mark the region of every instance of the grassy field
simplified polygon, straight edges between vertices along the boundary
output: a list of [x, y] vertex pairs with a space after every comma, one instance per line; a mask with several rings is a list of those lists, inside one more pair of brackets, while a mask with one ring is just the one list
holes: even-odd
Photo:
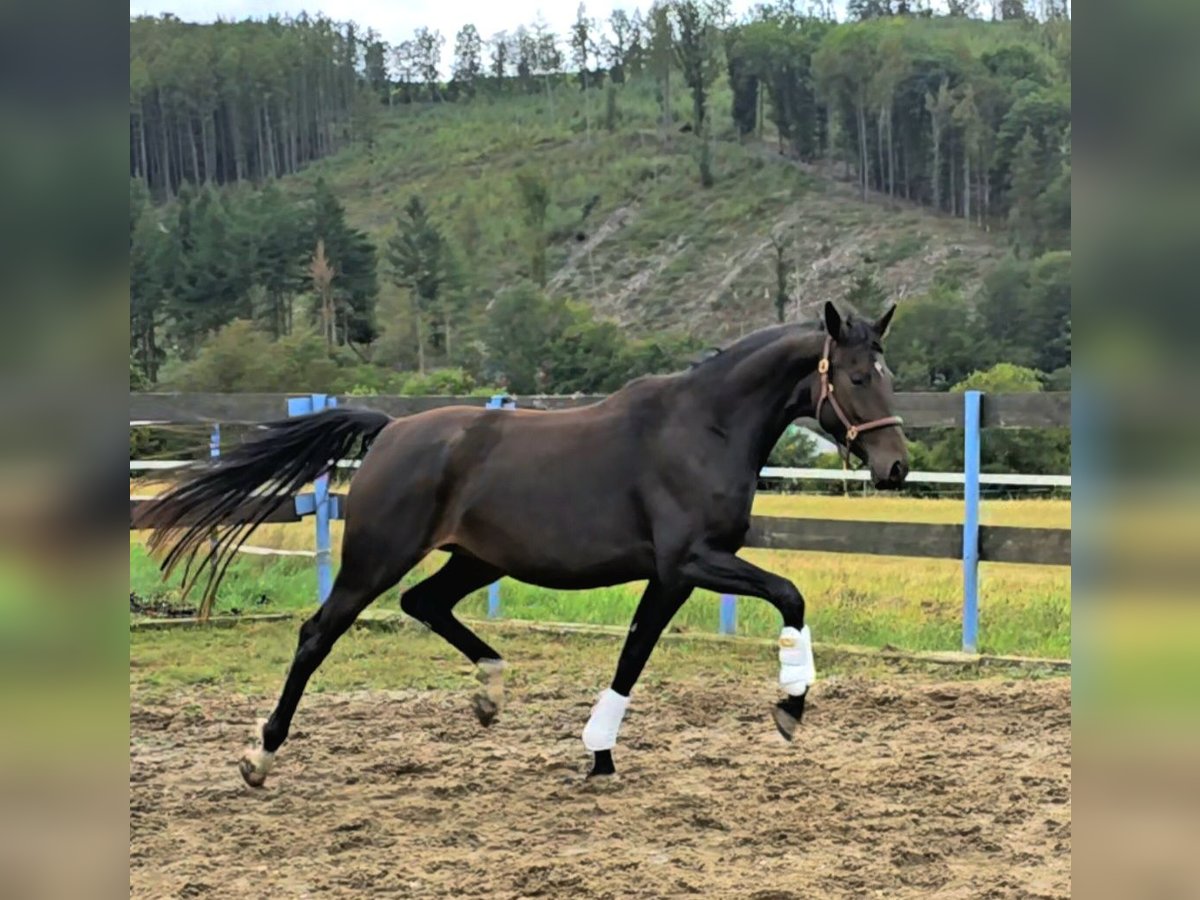
[[[957, 649], [959, 642], [962, 570], [958, 561], [790, 552], [747, 549], [742, 556], [794, 580], [808, 599], [809, 620], [818, 641], [923, 650]], [[981, 568], [981, 651], [1065, 658], [1070, 655], [1070, 569], [984, 563]], [[217, 610], [266, 611], [309, 609], [314, 603], [315, 573], [311, 558], [238, 557], [223, 583]], [[506, 580], [501, 585], [503, 615], [510, 619], [627, 625], [641, 591], [642, 584], [579, 592], [550, 591]], [[951, 500], [761, 495], [755, 513], [767, 515], [950, 523], [961, 520], [961, 503]], [[994, 524], [1069, 528], [1070, 504], [1066, 501], [997, 501], [984, 504], [984, 522]], [[130, 590], [143, 598], [173, 600], [179, 595], [174, 585], [162, 583], [137, 534], [131, 534]], [[715, 632], [718, 619], [718, 597], [698, 591], [672, 622], [672, 631]], [[778, 615], [766, 603], [746, 598], [738, 603], [738, 633], [768, 637], [778, 632]], [[287, 549], [311, 549], [312, 525], [305, 524], [265, 526], [252, 538], [253, 545]], [[442, 554], [434, 553], [404, 579], [402, 588], [423, 578], [439, 565]], [[459, 609], [467, 616], [482, 617], [486, 612], [485, 590], [465, 599]], [[399, 609], [399, 590], [377, 600], [376, 608]], [[335, 549], [340, 541], [340, 523], [335, 523]]]

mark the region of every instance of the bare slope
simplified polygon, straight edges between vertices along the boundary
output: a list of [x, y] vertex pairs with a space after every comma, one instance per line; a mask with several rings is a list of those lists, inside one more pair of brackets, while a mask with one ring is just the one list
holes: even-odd
[[[351, 224], [367, 229], [382, 245], [411, 193], [421, 194], [488, 293], [528, 273], [528, 237], [514, 179], [522, 169], [540, 174], [550, 187], [548, 289], [589, 303], [600, 312], [640, 331], [675, 327], [718, 339], [773, 321], [776, 249], [771, 238], [782, 239], [788, 271], [789, 314], [844, 295], [856, 274], [869, 270], [895, 299], [921, 294], [940, 276], [960, 283], [969, 291], [1003, 253], [999, 239], [963, 222], [880, 197], [863, 204], [852, 187], [824, 172], [790, 163], [759, 142], [744, 146], [718, 132], [713, 157], [716, 185], [703, 190], [697, 176], [698, 139], [689, 134], [663, 134], [653, 127], [654, 109], [648, 86], [629, 85], [620, 92], [621, 117], [613, 133], [603, 129], [599, 95], [591, 97], [590, 128], [585, 128], [582, 95], [561, 88], [555, 97], [553, 119], [545, 97], [525, 97], [440, 107], [410, 107], [383, 114], [373, 148], [356, 147], [313, 166], [292, 183], [302, 185], [321, 174], [345, 202]], [[723, 129], [727, 116], [717, 97], [713, 107]]]

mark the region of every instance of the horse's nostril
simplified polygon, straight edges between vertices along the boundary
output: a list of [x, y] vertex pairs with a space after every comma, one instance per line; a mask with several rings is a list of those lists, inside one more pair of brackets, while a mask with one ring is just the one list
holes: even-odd
[[899, 482], [903, 481], [907, 474], [906, 467], [902, 462], [896, 460], [891, 468], [890, 473], [890, 480], [894, 482]]

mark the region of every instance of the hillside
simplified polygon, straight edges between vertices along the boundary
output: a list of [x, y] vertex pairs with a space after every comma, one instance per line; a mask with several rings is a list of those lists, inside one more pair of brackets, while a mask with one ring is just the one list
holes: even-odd
[[1011, 3], [1002, 22], [915, 12], [902, 3], [864, 3], [849, 23], [773, 8], [732, 20], [715, 6], [675, 0], [642, 17], [615, 13], [602, 25], [581, 14], [566, 36], [523, 26], [485, 42], [469, 23], [457, 34], [447, 82], [441, 38], [425, 29], [395, 46], [355, 24], [303, 17], [198, 26], [169, 17], [131, 20], [130, 281], [131, 380], [183, 389], [456, 392], [503, 386], [519, 393], [611, 391], [638, 375], [680, 368], [700, 350], [780, 318], [798, 318], [828, 300], [850, 301], [867, 312], [895, 299], [907, 306], [889, 335], [889, 359], [901, 390], [944, 390], [1004, 362], [1022, 370], [1011, 377], [1034, 388], [1070, 378], [1071, 30], [1060, 10], [1039, 21]]
[[[679, 129], [688, 120], [683, 97], [669, 133], [658, 126], [653, 82], [648, 79], [616, 88], [617, 129], [605, 130], [604, 94], [559, 87], [553, 94], [553, 120], [546, 95], [483, 98], [471, 103], [413, 105], [379, 112], [372, 146], [356, 145], [282, 180], [285, 187], [306, 193], [320, 176], [345, 206], [348, 223], [367, 232], [380, 247], [396, 229], [396, 219], [412, 195], [420, 195], [441, 227], [449, 233], [484, 290], [493, 291], [529, 273], [515, 176], [524, 170], [539, 173], [550, 187], [547, 260], [548, 292], [589, 303], [597, 312], [639, 331], [673, 328], [716, 342], [773, 321], [779, 244], [786, 272], [789, 318], [827, 299], [843, 299], [856, 276], [870, 272], [890, 298], [923, 295], [938, 277], [955, 281], [969, 296], [1005, 253], [1004, 239], [959, 219], [874, 193], [864, 204], [855, 188], [825, 164], [802, 164], [779, 154], [770, 135], [737, 139], [723, 116], [711, 145], [715, 185], [704, 190], [696, 177], [700, 139]], [[716, 91], [714, 109], [727, 109], [729, 100]], [[386, 311], [389, 286], [381, 283], [381, 309]]]

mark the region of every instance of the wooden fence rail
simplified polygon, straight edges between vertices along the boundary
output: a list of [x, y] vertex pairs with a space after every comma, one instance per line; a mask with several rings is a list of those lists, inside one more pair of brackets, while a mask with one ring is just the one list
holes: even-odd
[[[948, 559], [961, 559], [963, 526], [955, 524], [936, 525], [915, 523], [753, 516], [746, 544], [750, 548]], [[1070, 529], [980, 526], [981, 560], [987, 562], [1018, 563], [1045, 565], [1070, 565]], [[271, 523], [300, 522], [304, 517], [291, 502], [277, 509], [265, 521]], [[131, 529], [135, 511], [151, 498], [130, 497]], [[224, 524], [238, 524], [251, 520], [251, 510]], [[336, 509], [341, 509], [344, 494], [330, 494]]]
[[[253, 425], [283, 418], [287, 400], [297, 395], [277, 394], [134, 393], [130, 395], [130, 421], [139, 423]], [[985, 395], [981, 400], [981, 427], [1067, 427], [1070, 422], [1070, 394], [1065, 392]], [[898, 393], [895, 398], [895, 410], [911, 428], [964, 426], [963, 395], [948, 393]], [[418, 397], [378, 395], [374, 396], [340, 396], [335, 399], [338, 406], [375, 409], [393, 416], [402, 416], [449, 405], [486, 406], [488, 397]], [[602, 400], [602, 396], [530, 396], [517, 399], [521, 408], [564, 409], [586, 405]]]

